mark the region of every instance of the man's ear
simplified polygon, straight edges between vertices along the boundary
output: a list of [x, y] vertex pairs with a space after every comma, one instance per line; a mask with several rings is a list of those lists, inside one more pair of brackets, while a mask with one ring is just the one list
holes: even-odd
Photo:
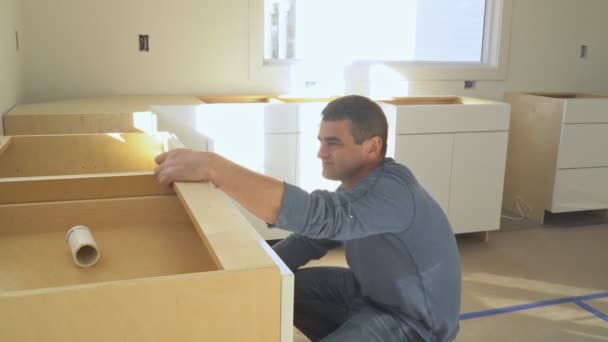
[[380, 155], [382, 150], [383, 144], [383, 140], [379, 137], [376, 136], [369, 139], [365, 142], [366, 146], [365, 150], [368, 155], [374, 159], [378, 158]]

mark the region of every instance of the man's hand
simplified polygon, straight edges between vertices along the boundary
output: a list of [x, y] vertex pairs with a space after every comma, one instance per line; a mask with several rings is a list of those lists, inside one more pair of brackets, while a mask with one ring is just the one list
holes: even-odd
[[249, 170], [213, 152], [201, 152], [188, 149], [175, 149], [156, 156], [155, 161], [159, 165], [154, 171], [161, 185], [168, 186], [174, 182], [185, 181], [193, 182], [210, 181], [218, 188], [230, 196], [258, 217], [268, 223], [275, 223], [279, 213], [284, 190], [284, 186], [281, 181]]
[[192, 182], [199, 181], [209, 181], [210, 167], [212, 157], [211, 153], [205, 152], [199, 152], [188, 149], [180, 149], [182, 148], [169, 151], [156, 156], [155, 161], [159, 166], [154, 171], [160, 184], [166, 186], [178, 181], [188, 181]]

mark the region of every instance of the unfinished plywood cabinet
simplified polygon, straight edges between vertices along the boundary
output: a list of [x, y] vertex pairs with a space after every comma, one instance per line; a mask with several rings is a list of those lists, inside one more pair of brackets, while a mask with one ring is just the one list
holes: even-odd
[[[176, 195], [11, 204], [0, 205], [0, 297], [0, 340], [5, 341], [227, 341], [290, 341], [292, 332], [293, 277], [289, 271], [222, 193], [206, 184], [176, 184]], [[66, 229], [78, 224], [84, 224], [94, 231], [102, 257], [96, 265], [87, 269], [75, 267], [64, 241]]]
[[608, 156], [605, 152], [605, 148], [608, 144], [608, 97], [571, 93], [511, 93], [505, 95], [506, 101], [511, 104], [512, 109], [503, 204], [506, 210], [517, 213], [519, 204], [527, 217], [538, 222], [543, 223], [546, 212], [557, 213], [588, 210], [608, 209]]
[[[104, 148], [114, 155], [119, 147], [95, 140], [89, 153], [77, 157], [83, 162], [95, 160], [112, 173], [83, 173], [79, 163], [74, 171], [68, 154], [56, 157], [66, 169], [25, 167], [32, 164], [28, 154], [19, 149], [31, 146], [33, 137], [12, 137], [0, 139], [2, 166], [0, 216], [0, 341], [292, 341], [293, 275], [243, 217], [225, 194], [205, 183], [176, 183], [173, 190], [160, 188], [151, 171], [119, 172], [121, 165], [102, 165]], [[75, 266], [65, 240], [65, 233], [75, 225], [85, 225], [93, 232], [101, 255], [99, 262], [89, 269]], [[126, 166], [149, 168], [149, 164], [132, 165], [127, 162]], [[49, 143], [37, 146], [42, 150], [53, 145]], [[121, 154], [123, 163], [130, 158]], [[68, 136], [77, 140], [85, 136]], [[45, 159], [41, 151], [38, 162]], [[131, 139], [123, 135], [125, 144]], [[21, 165], [17, 174], [14, 165]]]
[[389, 147], [394, 136], [394, 159], [411, 168], [417, 178], [441, 206], [448, 217], [455, 233], [481, 232], [499, 229], [509, 118], [509, 106], [503, 103], [462, 97], [406, 97], [379, 101], [389, 120]]

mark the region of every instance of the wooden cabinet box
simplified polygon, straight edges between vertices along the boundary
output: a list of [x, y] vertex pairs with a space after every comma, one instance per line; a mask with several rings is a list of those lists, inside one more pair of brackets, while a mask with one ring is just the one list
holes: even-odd
[[[202, 183], [175, 184], [177, 195], [167, 195], [0, 205], [0, 329], [0, 340], [5, 341], [234, 341], [290, 341], [293, 333], [292, 322], [293, 276], [265, 243], [220, 191]], [[79, 268], [73, 263], [65, 241], [65, 234], [70, 227], [81, 224], [88, 226], [97, 240], [101, 256], [100, 261], [91, 268]]]
[[[509, 106], [503, 103], [462, 97], [405, 97], [380, 101], [381, 105], [393, 127], [389, 135], [389, 146], [394, 143], [394, 155], [396, 160], [411, 168], [417, 178], [442, 207], [449, 219], [455, 233], [499, 230], [509, 118]], [[394, 141], [390, 141], [394, 133]]]
[[608, 157], [605, 151], [608, 141], [608, 97], [571, 93], [554, 94], [548, 93], [511, 93], [505, 95], [506, 101], [510, 103], [512, 108], [503, 204], [505, 208], [515, 213], [519, 211], [517, 207], [517, 201], [527, 217], [538, 222], [543, 222], [546, 211], [556, 213], [589, 210], [608, 209]]
[[156, 117], [149, 107], [157, 105], [186, 105], [201, 104], [202, 102], [194, 97], [180, 96], [112, 96], [63, 101], [59, 101], [19, 105], [7, 113], [3, 118], [5, 135], [75, 134], [93, 133], [132, 132], [146, 132], [151, 133], [156, 131]]
[[[292, 341], [293, 275], [243, 217], [225, 194], [204, 183], [178, 183], [171, 189], [160, 188], [150, 170], [153, 165], [149, 159], [163, 148], [155, 138], [141, 134], [115, 135], [26, 136], [2, 137], [0, 146], [0, 341]], [[74, 264], [65, 239], [66, 231], [77, 224], [90, 227], [102, 256], [94, 267], [80, 268]]]

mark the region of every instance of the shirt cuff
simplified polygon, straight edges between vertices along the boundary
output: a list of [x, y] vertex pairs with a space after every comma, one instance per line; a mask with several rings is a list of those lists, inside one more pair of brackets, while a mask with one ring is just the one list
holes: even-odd
[[307, 192], [298, 187], [285, 182], [284, 183], [284, 191], [279, 214], [276, 221], [275, 226], [289, 231], [296, 232], [303, 227], [306, 221], [308, 196], [311, 196]]

